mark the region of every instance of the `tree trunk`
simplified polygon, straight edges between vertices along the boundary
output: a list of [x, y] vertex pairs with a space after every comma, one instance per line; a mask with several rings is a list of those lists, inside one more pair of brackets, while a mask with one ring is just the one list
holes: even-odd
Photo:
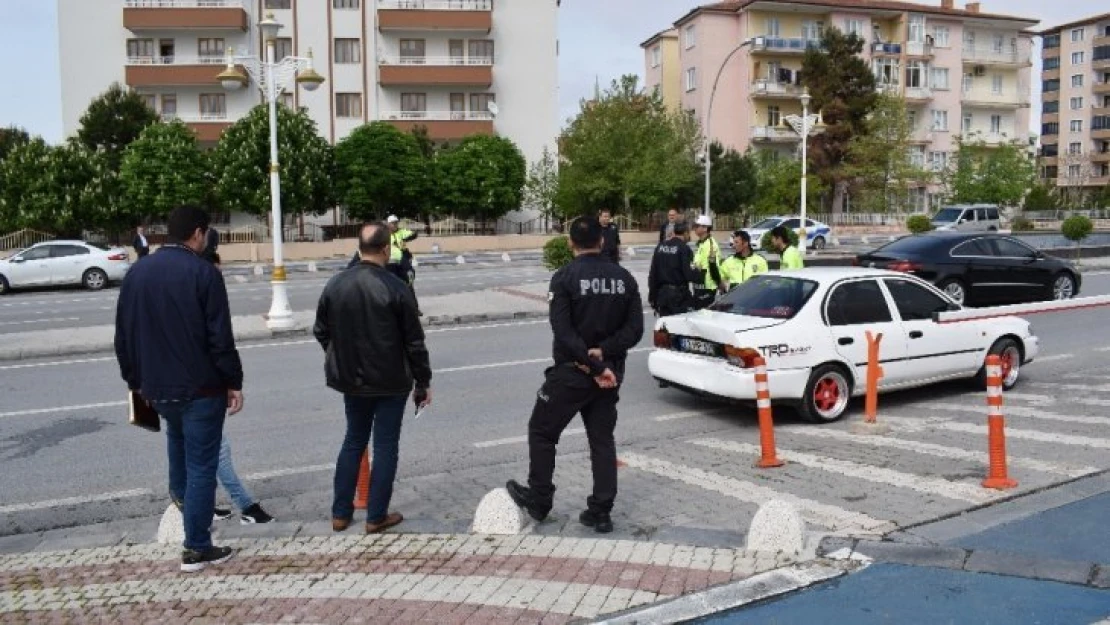
[[840, 215], [843, 211], [844, 200], [848, 187], [847, 181], [838, 181], [834, 183], [833, 193], [832, 208], [832, 215]]

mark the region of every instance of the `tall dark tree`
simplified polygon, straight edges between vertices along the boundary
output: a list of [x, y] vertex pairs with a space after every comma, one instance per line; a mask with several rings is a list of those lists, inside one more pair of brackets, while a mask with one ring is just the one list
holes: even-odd
[[438, 170], [441, 180], [442, 199], [446, 208], [450, 210], [459, 218], [473, 218], [483, 220], [495, 219], [521, 207], [526, 179], [527, 164], [519, 148], [510, 140], [503, 137], [480, 135], [473, 135], [438, 156]]
[[138, 138], [146, 127], [158, 121], [158, 115], [150, 108], [139, 94], [114, 82], [108, 90], [92, 101], [80, 120], [76, 138], [91, 151], [103, 153], [111, 171], [118, 172], [122, 161], [124, 151], [128, 145]]
[[14, 126], [10, 126], [6, 128], [0, 128], [0, 161], [3, 161], [12, 150], [21, 145], [25, 145], [31, 141], [31, 137], [24, 129]]
[[[727, 149], [715, 140], [710, 147], [710, 152], [712, 168], [710, 172], [711, 206], [714, 213], [725, 214], [735, 214], [749, 207], [756, 196], [758, 185], [756, 165], [753, 157], [749, 154], [742, 155], [733, 149]], [[704, 192], [704, 169], [702, 169], [702, 181], [700, 186]]]
[[870, 68], [860, 55], [865, 44], [864, 40], [854, 33], [845, 34], [834, 27], [823, 31], [820, 47], [806, 50], [800, 78], [812, 97], [811, 109], [820, 112], [825, 126], [824, 131], [809, 138], [809, 157], [815, 172], [833, 191], [832, 212], [837, 213], [842, 211], [844, 199], [851, 179], [851, 173], [846, 166], [849, 158], [851, 138], [867, 132], [867, 118], [877, 99], [875, 78]]
[[47, 145], [42, 139], [38, 138], [14, 149], [0, 165], [0, 229], [30, 228], [54, 233], [64, 237], [80, 238], [83, 231], [103, 227], [117, 217], [111, 210], [116, 204], [111, 203], [105, 194], [106, 162], [102, 154], [94, 153], [77, 142], [56, 146]]
[[337, 174], [335, 182], [337, 197], [351, 218], [367, 220], [384, 218], [386, 214], [393, 213], [403, 216], [416, 217], [412, 205], [425, 186], [424, 158], [416, 138], [399, 130], [388, 122], [376, 121], [357, 128], [336, 146], [335, 153]]

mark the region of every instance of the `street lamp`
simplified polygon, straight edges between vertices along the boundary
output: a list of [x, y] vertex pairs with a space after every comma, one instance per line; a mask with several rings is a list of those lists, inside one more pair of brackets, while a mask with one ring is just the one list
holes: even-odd
[[711, 135], [710, 131], [712, 107], [719, 80], [728, 61], [745, 46], [762, 44], [763, 37], [748, 38], [732, 49], [722, 62], [718, 69], [711, 92], [705, 119], [705, 147], [704, 151], [705, 167], [705, 196], [702, 214], [712, 218], [710, 207], [711, 194], [710, 189], [711, 159]]
[[[227, 68], [216, 77], [226, 90], [238, 90], [253, 79], [268, 104], [270, 137], [270, 180], [273, 254], [272, 289], [272, 304], [267, 319], [267, 327], [273, 331], [291, 330], [295, 326], [286, 286], [286, 274], [283, 258], [283, 242], [277, 131], [277, 100], [292, 83], [300, 85], [307, 91], [315, 91], [325, 79], [313, 69], [311, 49], [307, 57], [288, 57], [276, 60], [276, 36], [283, 26], [269, 13], [258, 25], [265, 41], [266, 51], [264, 60], [252, 55], [234, 56], [233, 49], [228, 51]], [[249, 77], [240, 70], [239, 66], [245, 68]]]
[[808, 137], [816, 127], [820, 115], [808, 113], [808, 107], [812, 97], [805, 90], [800, 97], [802, 108], [802, 116], [792, 115], [785, 116], [785, 120], [802, 139], [802, 151], [801, 160], [802, 164], [801, 183], [800, 218], [800, 226], [803, 234], [799, 237], [799, 250], [804, 256], [807, 248], [807, 238], [808, 234], [806, 229], [807, 199], [807, 142]]

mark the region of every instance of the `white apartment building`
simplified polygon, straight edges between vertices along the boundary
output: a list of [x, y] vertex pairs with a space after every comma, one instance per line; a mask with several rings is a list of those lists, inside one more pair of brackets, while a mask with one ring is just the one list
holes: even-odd
[[539, 159], [545, 146], [554, 149], [559, 127], [557, 93], [557, 0], [58, 0], [64, 132], [73, 135], [89, 102], [116, 81], [146, 96], [151, 106], [166, 118], [179, 117], [195, 130], [202, 143], [213, 145], [225, 128], [263, 100], [257, 88], [226, 92], [215, 78], [225, 67], [227, 53], [263, 55], [264, 49], [257, 23], [270, 13], [285, 27], [279, 32], [278, 55], [313, 56], [315, 68], [327, 81], [313, 93], [298, 89], [282, 94], [286, 105], [305, 107], [324, 137], [334, 143], [368, 121], [387, 120], [404, 130], [423, 124], [437, 143], [476, 133], [495, 133], [515, 141], [529, 162]]

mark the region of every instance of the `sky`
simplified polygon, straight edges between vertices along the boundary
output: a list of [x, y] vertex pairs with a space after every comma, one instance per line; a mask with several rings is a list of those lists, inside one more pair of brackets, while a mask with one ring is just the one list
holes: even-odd
[[[643, 74], [644, 58], [639, 43], [667, 27], [693, 7], [703, 3], [696, 0], [562, 0], [559, 29], [560, 45], [559, 74], [560, 120], [566, 120], [577, 112], [580, 100], [592, 95], [596, 82], [603, 87], [624, 73]], [[0, 92], [0, 126], [17, 125], [52, 142], [62, 140], [59, 64], [57, 41], [57, 0], [0, 0], [0, 57], [6, 61], [7, 88]], [[1106, 11], [1105, 0], [981, 0], [983, 12], [1015, 15], [1043, 20], [1039, 27], [1050, 27]], [[1032, 121], [1039, 120], [1039, 93], [1034, 93]], [[1034, 67], [1033, 84], [1039, 90], [1039, 68]], [[538, 2], [551, 0], [500, 0], [508, 2]], [[939, 4], [941, 0], [922, 0], [926, 2]], [[956, 0], [959, 7], [967, 0]]]

